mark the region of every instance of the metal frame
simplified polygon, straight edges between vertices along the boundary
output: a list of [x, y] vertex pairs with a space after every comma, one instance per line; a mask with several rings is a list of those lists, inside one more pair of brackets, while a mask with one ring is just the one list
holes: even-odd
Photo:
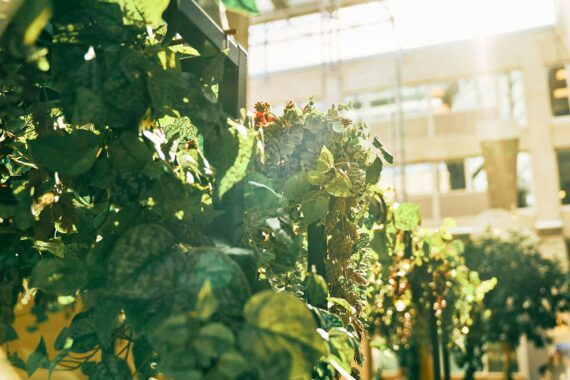
[[[193, 0], [171, 0], [165, 15], [173, 25], [172, 29], [180, 35], [184, 41], [188, 43], [200, 52], [200, 57], [191, 58], [182, 61], [182, 68], [186, 71], [197, 71], [207, 66], [213, 58], [218, 57], [221, 52], [225, 53], [223, 81], [219, 84], [219, 98], [223, 108], [229, 115], [235, 118], [239, 118], [241, 109], [246, 107], [247, 65], [247, 53], [234, 39], [221, 29], [209, 15]], [[243, 180], [225, 194], [222, 199], [214, 203], [214, 207], [224, 213], [214, 220], [210, 230], [212, 234], [225, 240], [232, 245], [237, 245], [242, 238], [244, 231], [243, 217], [244, 209], [244, 185]]]
[[240, 110], [246, 106], [247, 66], [247, 53], [234, 39], [221, 29], [209, 15], [193, 0], [173, 0], [171, 4], [175, 7], [174, 21], [177, 25], [176, 30], [183, 39], [199, 51], [203, 60], [189, 59], [182, 62], [184, 69], [190, 70], [197, 65], [204, 64], [203, 59], [208, 60], [223, 51], [226, 55], [224, 66], [224, 77], [220, 87], [220, 97], [224, 110], [234, 117], [238, 117]]

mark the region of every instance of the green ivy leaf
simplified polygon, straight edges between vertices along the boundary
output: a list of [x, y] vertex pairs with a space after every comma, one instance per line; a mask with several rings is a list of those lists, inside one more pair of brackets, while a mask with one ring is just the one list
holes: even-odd
[[303, 170], [291, 176], [285, 180], [283, 187], [283, 194], [287, 199], [292, 200], [299, 200], [303, 198], [311, 189], [311, 184], [308, 182], [307, 175]]
[[396, 228], [402, 230], [407, 231], [411, 231], [420, 225], [421, 221], [421, 218], [418, 205], [411, 203], [402, 203], [395, 209], [394, 214], [395, 224]]
[[18, 31], [23, 37], [23, 43], [27, 45], [33, 45], [52, 16], [52, 4], [50, 0], [37, 0], [35, 1], [24, 1], [16, 13], [12, 21], [12, 23]]
[[326, 194], [321, 194], [311, 198], [304, 200], [301, 204], [301, 209], [303, 213], [305, 224], [308, 225], [312, 223], [320, 220], [328, 213], [330, 197]]
[[180, 264], [181, 256], [173, 249], [174, 238], [170, 232], [162, 226], [157, 224], [141, 224], [126, 231], [116, 242], [108, 262], [108, 283], [110, 288], [115, 296], [137, 299], [148, 299], [157, 297], [169, 291], [170, 287], [175, 283], [175, 274]]
[[217, 173], [216, 176], [219, 180], [219, 184], [216, 189], [216, 194], [218, 199], [222, 198], [224, 194], [245, 177], [253, 152], [255, 145], [255, 138], [254, 133], [242, 125], [234, 124], [230, 131], [232, 138], [237, 140], [238, 144], [237, 156], [231, 165], [226, 170], [221, 173]]
[[350, 373], [352, 368], [352, 364], [359, 349], [359, 340], [351, 333], [343, 328], [334, 327], [328, 331], [329, 344], [331, 352], [328, 358], [333, 360], [340, 365], [346, 372]]
[[131, 380], [132, 376], [128, 365], [126, 361], [118, 357], [109, 355], [105, 355], [102, 361], [98, 363], [93, 373], [89, 379], [92, 380]]
[[316, 186], [321, 185], [326, 182], [328, 178], [325, 172], [320, 171], [316, 170], [308, 170], [307, 173], [306, 177], [309, 184], [314, 185]]
[[217, 312], [226, 316], [239, 316], [243, 307], [250, 295], [250, 288], [247, 279], [239, 265], [224, 252], [224, 248], [214, 247], [192, 248], [188, 253], [184, 271], [179, 272], [177, 288], [186, 290], [190, 294], [183, 294], [179, 302], [191, 305], [198, 305], [200, 292], [208, 281], [217, 302]]
[[[241, 353], [236, 350], [228, 350], [222, 354], [215, 369], [220, 375], [230, 380], [233, 380], [238, 378], [245, 372], [249, 369], [250, 365]], [[214, 376], [211, 378], [219, 378]]]
[[73, 132], [61, 135], [55, 135], [41, 136], [30, 142], [32, 154], [37, 162], [49, 169], [64, 175], [76, 176], [84, 173], [92, 167], [95, 161], [102, 142], [102, 137], [86, 130], [77, 130]]
[[146, 166], [152, 161], [152, 151], [139, 137], [136, 133], [127, 131], [127, 132], [122, 133], [119, 139], [115, 140], [109, 145], [110, 157], [112, 163], [122, 172], [135, 172], [139, 173], [143, 171]]
[[257, 208], [262, 210], [266, 210], [276, 208], [282, 206], [286, 201], [282, 195], [275, 191], [271, 184], [270, 180], [266, 177], [259, 173], [254, 172], [249, 174], [248, 174], [245, 191], [245, 196], [246, 208]]
[[226, 351], [233, 347], [235, 343], [235, 338], [233, 332], [225, 325], [219, 322], [213, 322], [204, 326], [199, 330], [197, 335], [194, 339], [193, 344], [194, 348], [199, 354], [209, 358], [218, 358]]
[[197, 318], [202, 321], [206, 321], [210, 319], [214, 315], [217, 310], [218, 306], [218, 302], [215, 295], [210, 281], [206, 280], [197, 295], [195, 306], [195, 313]]
[[374, 137], [373, 144], [373, 146], [380, 150], [383, 158], [384, 158], [384, 160], [390, 164], [393, 164], [393, 156], [388, 152], [384, 146], [377, 137]]
[[323, 277], [315, 273], [309, 273], [304, 281], [305, 295], [309, 304], [319, 307], [327, 307], [328, 288], [327, 284]]
[[27, 372], [26, 365], [26, 364], [19, 356], [18, 352], [13, 352], [8, 355], [8, 360], [11, 366], [22, 370]]
[[383, 166], [382, 160], [378, 157], [376, 157], [374, 161], [370, 165], [366, 167], [366, 182], [370, 184], [377, 184], [380, 179], [380, 177]]
[[40, 260], [33, 268], [29, 281], [30, 287], [38, 288], [52, 294], [61, 295], [72, 295], [78, 290], [84, 287], [87, 282], [87, 274], [83, 262], [79, 260], [70, 258], [64, 259], [55, 258]]
[[14, 328], [10, 324], [2, 322], [0, 322], [0, 344], [4, 344], [4, 343], [18, 339], [18, 336]]
[[[317, 332], [315, 320], [305, 304], [294, 295], [286, 292], [276, 293], [269, 291], [263, 291], [251, 297], [244, 309], [244, 316], [246, 323], [239, 336], [239, 345], [250, 361], [256, 365], [263, 378], [285, 379], [294, 378], [304, 378], [309, 376], [313, 367], [326, 351], [324, 342]], [[267, 377], [268, 373], [279, 362], [275, 362], [277, 358], [286, 360], [285, 363], [289, 364], [287, 370], [278, 374], [271, 372], [275, 377]]]
[[321, 150], [320, 154], [317, 160], [317, 166], [316, 170], [323, 171], [327, 171], [333, 168], [334, 166], [334, 157], [330, 151], [326, 146], [323, 146]]
[[94, 314], [91, 309], [90, 311], [80, 313], [74, 316], [70, 326], [63, 329], [57, 337], [54, 346], [57, 350], [62, 351], [67, 350], [71, 352], [82, 353], [86, 353], [91, 351], [97, 347], [99, 343], [94, 316]]
[[169, 0], [110, 0], [110, 2], [114, 2], [120, 4], [125, 16], [127, 22], [132, 23], [144, 22], [155, 27], [164, 23], [162, 15], [169, 3]]
[[339, 197], [348, 197], [352, 195], [352, 185], [350, 179], [339, 173], [336, 173], [336, 176], [330, 182], [326, 184], [325, 189], [328, 193], [334, 196]]
[[27, 361], [26, 368], [28, 376], [32, 376], [36, 371], [37, 369], [42, 368], [48, 368], [50, 364], [50, 361], [48, 357], [45, 342], [43, 336], [42, 336], [38, 345], [33, 353], [29, 356]]

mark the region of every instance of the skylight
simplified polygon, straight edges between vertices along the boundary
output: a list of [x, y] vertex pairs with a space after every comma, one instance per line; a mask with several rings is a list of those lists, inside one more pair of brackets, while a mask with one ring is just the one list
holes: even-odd
[[[392, 51], [398, 48], [409, 49], [459, 40], [478, 38], [550, 25], [555, 22], [554, 4], [552, 0], [385, 0], [342, 8], [332, 15], [312, 14], [250, 26], [250, 74], [258, 74], [372, 55]], [[393, 16], [394, 24], [389, 21]]]

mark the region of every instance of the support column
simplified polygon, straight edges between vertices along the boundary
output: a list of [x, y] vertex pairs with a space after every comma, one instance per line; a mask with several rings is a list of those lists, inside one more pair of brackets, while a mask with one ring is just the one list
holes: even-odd
[[535, 227], [539, 236], [543, 238], [545, 244], [542, 250], [546, 256], [555, 257], [566, 262], [566, 249], [562, 233], [561, 207], [558, 195], [559, 189], [558, 166], [553, 138], [553, 132], [550, 124], [551, 114], [549, 102], [550, 97], [545, 66], [543, 62], [539, 45], [525, 47], [522, 66], [527, 116], [529, 149], [532, 157], [532, 168], [534, 183], [534, 190], [536, 198], [536, 216]]

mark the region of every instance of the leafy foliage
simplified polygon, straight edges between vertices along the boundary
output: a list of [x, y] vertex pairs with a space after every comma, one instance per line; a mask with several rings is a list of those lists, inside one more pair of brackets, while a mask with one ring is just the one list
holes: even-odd
[[368, 313], [371, 333], [379, 335], [383, 346], [401, 353], [401, 357], [406, 357], [405, 352], [421, 345], [434, 344], [434, 336], [445, 337], [443, 344], [455, 347], [460, 351], [465, 349], [465, 336], [473, 324], [472, 313], [481, 303], [485, 295], [494, 285], [494, 278], [482, 282], [476, 272], [466, 266], [462, 253], [463, 248], [461, 242], [454, 240], [445, 227], [431, 233], [420, 228], [421, 217], [417, 205], [407, 203], [397, 204], [388, 202], [379, 193], [377, 209], [387, 208], [387, 213], [379, 215], [381, 224], [373, 225], [373, 238], [371, 244], [378, 256], [378, 261], [372, 266], [368, 295]]
[[505, 237], [496, 236], [488, 232], [483, 236], [474, 240], [469, 240], [465, 247], [465, 258], [468, 265], [478, 271], [482, 279], [497, 278], [497, 285], [485, 298], [482, 306], [473, 316], [478, 322], [469, 333], [467, 350], [464, 355], [460, 355], [460, 361], [470, 369], [478, 369], [481, 365], [481, 358], [488, 342], [501, 343], [510, 350], [514, 350], [519, 344], [520, 338], [524, 335], [534, 344], [540, 347], [551, 341], [547, 331], [557, 325], [559, 313], [570, 310], [570, 293], [567, 275], [561, 268], [560, 264], [543, 256], [539, 253], [536, 241], [521, 234], [512, 233]]
[[[271, 378], [309, 377], [315, 364], [329, 353], [325, 338], [318, 334], [315, 316], [301, 298], [286, 292], [263, 291], [257, 276], [258, 255], [245, 247], [231, 247], [212, 233], [212, 220], [220, 213], [214, 205], [245, 176], [255, 153], [256, 131], [246, 122], [229, 121], [217, 98], [221, 59], [215, 59], [203, 69], [183, 72], [180, 61], [192, 50], [169, 37], [161, 15], [168, 2], [132, 0], [112, 1], [60, 1], [44, 5], [48, 17], [39, 24], [27, 1], [3, 38], [0, 50], [0, 123], [1, 128], [0, 246], [2, 342], [18, 339], [13, 328], [14, 307], [21, 293], [31, 296], [40, 331], [49, 311], [66, 308], [76, 313], [69, 325], [60, 332], [55, 344], [56, 357], [50, 357], [43, 338], [25, 363], [10, 352], [11, 361], [31, 374], [42, 368], [51, 371], [79, 369], [90, 379], [114, 379], [147, 378], [162, 374], [176, 378], [254, 379]], [[253, 187], [270, 202], [280, 202], [279, 196], [261, 183]], [[296, 240], [283, 239], [282, 249], [297, 250]], [[130, 368], [128, 357], [132, 354], [134, 368]], [[24, 19], [35, 25], [22, 25]]]
[[[376, 165], [381, 156], [391, 161], [386, 149], [376, 154], [367, 143], [371, 138], [365, 124], [355, 124], [341, 115], [345, 107], [332, 108], [325, 113], [320, 113], [311, 102], [301, 109], [290, 103], [285, 106], [282, 117], [278, 118], [273, 115], [268, 104], [259, 102], [256, 106], [256, 123], [261, 133], [265, 148], [263, 157], [257, 162], [256, 169], [265, 179], [266, 184], [283, 197], [285, 201], [269, 212], [285, 215], [287, 221], [295, 226], [293, 236], [298, 237], [311, 223], [325, 225], [328, 255], [325, 259], [326, 273], [319, 273], [326, 278], [330, 296], [346, 300], [351, 307], [345, 308], [333, 305], [334, 311], [343, 317], [345, 322], [354, 324], [358, 330], [362, 331], [362, 312], [365, 300], [364, 289], [368, 267], [366, 248], [366, 236], [361, 236], [359, 231], [368, 207], [368, 196], [372, 194], [379, 178], [382, 165]], [[274, 232], [267, 231], [269, 239], [259, 239], [251, 233], [250, 237], [260, 250], [275, 244], [277, 237]], [[292, 271], [307, 253], [296, 251], [288, 261]], [[280, 273], [283, 269], [270, 262], [265, 266], [268, 273]], [[264, 218], [263, 209], [253, 209], [257, 214]]]

